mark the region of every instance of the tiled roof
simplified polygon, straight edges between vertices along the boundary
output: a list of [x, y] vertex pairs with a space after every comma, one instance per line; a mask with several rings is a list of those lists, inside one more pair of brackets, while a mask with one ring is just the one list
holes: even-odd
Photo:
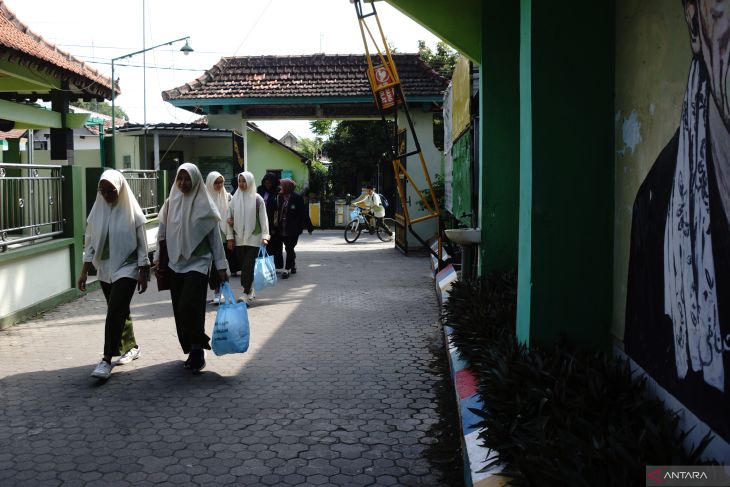
[[[207, 115], [189, 123], [165, 123], [147, 124], [147, 131], [163, 130], [166, 131], [191, 132], [212, 132], [216, 133], [227, 132], [231, 133], [235, 131], [230, 129], [216, 128], [209, 127]], [[252, 122], [247, 122], [247, 126], [248, 130], [256, 132], [267, 138], [268, 141], [278, 145], [297, 156], [303, 163], [307, 158], [296, 150], [284, 144], [274, 137], [264, 131]], [[119, 132], [136, 132], [144, 129], [144, 124], [127, 124], [116, 130]]]
[[[149, 131], [161, 130], [172, 131], [186, 131], [209, 132], [232, 132], [232, 130], [219, 128], [210, 128], [207, 123], [177, 123], [173, 122], [167, 123], [161, 122], [163, 123], [147, 124], [146, 128]], [[145, 128], [145, 124], [132, 123], [128, 123], [116, 130], [119, 132], [130, 132], [142, 130]]]
[[110, 99], [112, 94], [112, 85], [111, 80], [72, 56], [53, 45], [34, 33], [9, 10], [4, 3], [0, 0], [0, 56], [6, 57], [9, 61], [45, 71], [68, 81], [77, 88], [74, 92], [81, 90], [84, 94]]
[[[223, 58], [202, 76], [195, 80], [182, 86], [163, 92], [162, 96], [165, 101], [184, 100], [235, 98], [346, 97], [372, 97], [366, 74], [367, 63], [364, 55], [317, 55], [287, 56], [233, 57]], [[398, 71], [406, 98], [410, 96], [432, 96], [440, 99], [448, 81], [421, 60], [417, 54], [394, 54], [393, 59]], [[374, 64], [380, 63], [374, 57]]]
[[27, 130], [28, 129], [11, 129], [11, 130], [4, 132], [0, 131], [0, 140], [13, 139], [15, 139], [23, 137]]

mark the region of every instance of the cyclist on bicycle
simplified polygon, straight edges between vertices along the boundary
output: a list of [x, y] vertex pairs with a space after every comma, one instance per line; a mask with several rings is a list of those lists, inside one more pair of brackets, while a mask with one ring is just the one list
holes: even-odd
[[[370, 233], [375, 233], [377, 228], [382, 228], [388, 235], [392, 235], [391, 230], [387, 228], [387, 226], [383, 224], [383, 219], [385, 216], [385, 209], [378, 194], [374, 192], [374, 189], [372, 185], [366, 185], [366, 193], [362, 195], [351, 203], [367, 211], [366, 217], [370, 225]], [[375, 219], [375, 224], [371, 221]]]

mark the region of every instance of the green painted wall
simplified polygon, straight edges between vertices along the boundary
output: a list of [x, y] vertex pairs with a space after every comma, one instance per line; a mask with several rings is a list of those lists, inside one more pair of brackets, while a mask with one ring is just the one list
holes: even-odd
[[684, 95], [691, 56], [685, 18], [681, 2], [667, 2], [663, 0], [618, 0], [616, 10], [616, 93], [614, 118], [615, 126], [615, 197], [614, 226], [613, 335], [623, 339], [626, 301], [628, 265], [633, 202], [639, 187], [658, 155], [677, 129], [681, 112], [681, 101]]
[[518, 2], [489, 1], [483, 5], [482, 53], [483, 57], [480, 69], [480, 172], [481, 180], [480, 203], [480, 225], [482, 229], [482, 243], [480, 247], [480, 273], [485, 274], [492, 271], [503, 271], [515, 268], [517, 264], [518, 241], [519, 185], [519, 77], [520, 11]]
[[[482, 0], [454, 0], [447, 2], [440, 0], [387, 0], [388, 3], [461, 52], [475, 62], [479, 62], [482, 56], [481, 20]], [[364, 13], [370, 12], [370, 7], [366, 4], [363, 9]], [[387, 28], [397, 28], [397, 26], [383, 26], [384, 31]], [[499, 2], [490, 2], [490, 8]]]
[[[523, 83], [530, 83], [529, 98], [531, 105], [531, 157], [524, 156], [521, 170], [531, 172], [532, 186], [530, 195], [523, 195], [520, 205], [529, 205], [531, 214], [523, 207], [520, 214], [530, 218], [519, 225], [530, 225], [530, 262], [524, 261], [526, 247], [522, 248], [520, 267], [527, 265], [530, 269], [530, 294], [526, 295], [528, 283], [521, 282], [519, 329], [524, 336], [529, 318], [529, 339], [548, 343], [564, 332], [581, 345], [607, 346], [611, 319], [612, 295], [613, 218], [613, 171], [614, 1], [586, 3], [578, 0], [556, 3], [525, 1], [521, 4], [532, 12], [523, 16], [523, 39], [529, 39], [524, 29], [530, 29], [530, 63], [522, 65]], [[529, 300], [529, 317], [523, 310]], [[527, 229], [522, 228], [520, 236], [528, 236]]]
[[294, 154], [280, 145], [274, 142], [269, 142], [269, 139], [257, 132], [249, 131], [247, 136], [248, 146], [247, 154], [248, 158], [247, 164], [248, 170], [254, 174], [255, 179], [258, 185], [268, 169], [280, 169], [293, 172], [293, 177], [297, 184], [297, 189], [300, 190], [303, 186], [308, 185], [308, 174], [306, 165]]

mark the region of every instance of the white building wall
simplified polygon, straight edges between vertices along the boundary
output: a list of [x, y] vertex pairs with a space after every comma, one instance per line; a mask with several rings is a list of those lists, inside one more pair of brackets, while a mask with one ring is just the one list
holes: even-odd
[[70, 249], [67, 247], [31, 256], [25, 259], [19, 259], [0, 266], [0, 318], [4, 317], [69, 290], [71, 286], [70, 261]]

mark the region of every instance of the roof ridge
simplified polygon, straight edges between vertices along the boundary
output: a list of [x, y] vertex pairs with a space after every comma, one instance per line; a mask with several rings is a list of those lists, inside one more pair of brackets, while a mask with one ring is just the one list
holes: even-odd
[[95, 69], [89, 66], [83, 61], [78, 59], [71, 54], [45, 39], [39, 34], [30, 29], [26, 24], [21, 21], [13, 11], [8, 8], [4, 1], [0, 0], [0, 19], [4, 19], [17, 30], [23, 34], [29, 37], [31, 41], [42, 47], [47, 49], [60, 56], [69, 63], [69, 66], [63, 66], [39, 53], [26, 52], [17, 46], [5, 44], [8, 48], [18, 52], [22, 52], [39, 60], [53, 64], [56, 68], [80, 75], [111, 90], [114, 86], [111, 79], [103, 75]]

